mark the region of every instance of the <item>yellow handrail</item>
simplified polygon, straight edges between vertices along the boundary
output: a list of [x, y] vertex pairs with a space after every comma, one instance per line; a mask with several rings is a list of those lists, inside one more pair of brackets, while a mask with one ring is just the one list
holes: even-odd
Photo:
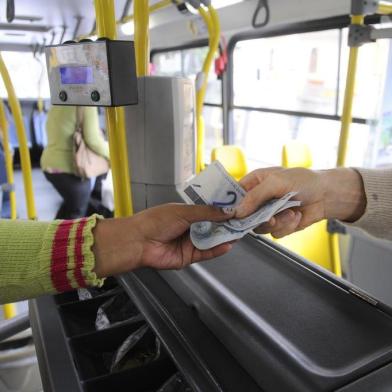
[[7, 181], [11, 188], [9, 193], [10, 199], [10, 215], [11, 219], [17, 219], [16, 196], [14, 186], [14, 180], [13, 161], [9, 141], [8, 123], [5, 110], [3, 101], [0, 98], [0, 127], [2, 131], [3, 137], [3, 143], [5, 159], [5, 163], [7, 176]]
[[[352, 120], [352, 112], [357, 68], [358, 58], [358, 47], [351, 47], [350, 50], [348, 68], [346, 83], [344, 102], [342, 117], [342, 122], [339, 142], [337, 164], [338, 167], [345, 165], [349, 135], [350, 127]], [[351, 24], [364, 25], [364, 15], [354, 15], [351, 18]]]
[[[5, 158], [5, 162], [7, 177], [7, 182], [12, 188], [9, 194], [10, 195], [10, 199], [11, 219], [16, 219], [17, 215], [16, 204], [16, 196], [14, 188], [13, 190], [14, 182], [13, 162], [9, 142], [8, 124], [7, 120], [3, 101], [0, 98], [0, 127], [2, 131], [3, 137], [3, 145]], [[3, 304], [3, 310], [4, 318], [9, 319], [16, 316], [17, 312], [16, 305], [14, 304]]]
[[[342, 120], [338, 149], [337, 166], [339, 167], [344, 166], [346, 161], [349, 136], [350, 128], [352, 120], [352, 112], [355, 89], [355, 85], [358, 59], [358, 47], [351, 47], [350, 50], [345, 92]], [[342, 273], [341, 268], [341, 262], [339, 250], [339, 238], [337, 233], [331, 233], [329, 237], [331, 255], [333, 271], [336, 275], [341, 276]], [[357, 25], [364, 25], [364, 15], [353, 15], [351, 18], [351, 23]]]
[[384, 15], [392, 14], [392, 4], [380, 3], [378, 6], [378, 8], [377, 13], [380, 14], [386, 14]]
[[[106, 120], [109, 143], [110, 155], [113, 178], [115, 213], [115, 217], [122, 217], [132, 215], [133, 213], [130, 176], [128, 162], [126, 134], [125, 133], [125, 124], [124, 109], [119, 107], [117, 108], [106, 108]], [[106, 37], [112, 39], [116, 39], [116, 28], [114, 0], [95, 0], [95, 9], [96, 13], [97, 29], [99, 36]]]
[[135, 32], [134, 37], [136, 57], [136, 63], [137, 75], [138, 77], [147, 76], [149, 73], [149, 13], [148, 0], [139, 0], [134, 2], [134, 18]]
[[[163, 0], [159, 2], [150, 6], [149, 9], [149, 14], [150, 14], [157, 11], [167, 7], [173, 4], [172, 0]], [[127, 16], [126, 16], [120, 20], [117, 21], [118, 26], [119, 25], [130, 22], [134, 20], [134, 15], [129, 15]]]
[[0, 73], [7, 91], [8, 99], [14, 119], [19, 144], [19, 148], [21, 163], [27, 210], [27, 215], [29, 219], [36, 219], [37, 217], [35, 206], [33, 188], [31, 164], [29, 151], [25, 129], [20, 105], [15, 93], [9, 74], [1, 54], [0, 52]]
[[198, 173], [204, 169], [205, 162], [204, 157], [204, 147], [205, 129], [203, 115], [203, 108], [208, 82], [208, 78], [215, 55], [219, 47], [220, 37], [220, 24], [219, 17], [213, 6], [208, 6], [208, 12], [202, 7], [199, 8], [199, 13], [206, 24], [209, 36], [209, 50], [203, 65], [202, 71], [196, 83], [196, 112], [197, 134], [196, 166], [196, 172]]

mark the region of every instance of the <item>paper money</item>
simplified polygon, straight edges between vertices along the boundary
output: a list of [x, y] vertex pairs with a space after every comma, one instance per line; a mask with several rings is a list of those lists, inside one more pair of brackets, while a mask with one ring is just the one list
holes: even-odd
[[[218, 223], [210, 222], [198, 222], [191, 225], [190, 234], [191, 240], [195, 247], [201, 250], [209, 249], [223, 243], [238, 240], [263, 223], [268, 222], [273, 216], [282, 211], [289, 208], [300, 206], [301, 202], [290, 200], [298, 193], [294, 192], [290, 192], [281, 198], [269, 201], [258, 210], [246, 218], [240, 219], [231, 219], [225, 222]], [[236, 207], [246, 195], [246, 191], [230, 176], [218, 161], [214, 161], [208, 168], [188, 182], [184, 188], [179, 193], [188, 204], [211, 205], [219, 207]]]
[[246, 194], [246, 192], [226, 171], [220, 162], [214, 161], [208, 168], [189, 181], [184, 188], [179, 190], [180, 195], [188, 204], [205, 205], [213, 205], [217, 207], [234, 207], [238, 205]]

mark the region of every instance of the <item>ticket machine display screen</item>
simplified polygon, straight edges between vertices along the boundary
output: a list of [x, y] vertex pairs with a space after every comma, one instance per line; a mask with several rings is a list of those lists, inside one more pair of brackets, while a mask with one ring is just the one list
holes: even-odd
[[60, 70], [61, 82], [63, 84], [91, 84], [94, 82], [93, 77], [93, 68], [86, 66], [74, 66], [72, 67], [60, 67], [59, 70]]

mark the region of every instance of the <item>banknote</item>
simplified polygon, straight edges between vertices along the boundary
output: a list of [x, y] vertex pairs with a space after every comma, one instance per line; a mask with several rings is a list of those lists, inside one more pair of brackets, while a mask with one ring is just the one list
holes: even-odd
[[[300, 206], [301, 202], [291, 199], [296, 196], [297, 192], [291, 192], [278, 199], [270, 200], [255, 212], [246, 218], [240, 219], [231, 219], [225, 222], [218, 223], [210, 222], [198, 222], [191, 225], [190, 236], [193, 243], [200, 250], [209, 249], [222, 243], [238, 240], [257, 227], [262, 224], [269, 221], [274, 215], [286, 209]], [[218, 161], [214, 161], [207, 169], [189, 181], [179, 192], [182, 197], [188, 204], [211, 205], [219, 207], [236, 207], [246, 195], [246, 191], [232, 178]]]
[[219, 161], [215, 161], [202, 172], [186, 183], [185, 187], [179, 190], [180, 195], [188, 204], [205, 205], [213, 205], [217, 207], [234, 207], [238, 205], [246, 194], [245, 190], [230, 176]]

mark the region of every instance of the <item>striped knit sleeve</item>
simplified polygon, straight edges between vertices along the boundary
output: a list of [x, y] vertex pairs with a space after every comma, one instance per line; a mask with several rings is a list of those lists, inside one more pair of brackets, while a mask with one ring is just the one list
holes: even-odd
[[93, 271], [95, 263], [92, 247], [94, 241], [93, 230], [99, 217], [95, 215], [89, 218], [84, 218], [76, 220], [47, 222], [0, 220], [0, 303], [12, 302], [45, 294], [65, 292], [81, 287], [92, 286], [99, 286], [103, 285], [103, 280], [98, 278]]

